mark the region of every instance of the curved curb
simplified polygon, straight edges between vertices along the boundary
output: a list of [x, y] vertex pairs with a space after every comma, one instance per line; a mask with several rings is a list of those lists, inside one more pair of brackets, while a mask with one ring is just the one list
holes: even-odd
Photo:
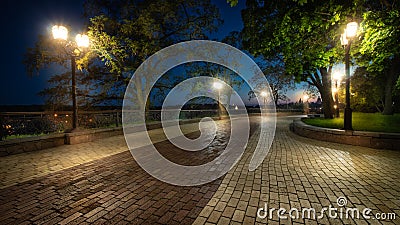
[[400, 150], [400, 134], [396, 133], [381, 133], [377, 132], [357, 131], [348, 131], [337, 129], [324, 128], [308, 125], [301, 121], [301, 119], [296, 119], [291, 123], [290, 128], [293, 132], [301, 136], [318, 140], [339, 143], [372, 148], [381, 149]]

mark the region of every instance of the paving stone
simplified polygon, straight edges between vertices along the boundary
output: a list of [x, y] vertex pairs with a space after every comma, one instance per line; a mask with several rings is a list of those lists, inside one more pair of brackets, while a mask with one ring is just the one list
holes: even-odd
[[[223, 177], [211, 183], [194, 187], [179, 187], [163, 183], [150, 176], [137, 165], [128, 151], [122, 136], [117, 136], [89, 143], [59, 147], [41, 151], [3, 157], [0, 158], [0, 224], [29, 224], [33, 223], [48, 224], [180, 224], [307, 224], [400, 224], [400, 175], [400, 153], [395, 151], [377, 150], [361, 147], [318, 141], [297, 136], [288, 130], [289, 118], [278, 118], [276, 136], [269, 153], [258, 169], [253, 172], [248, 171], [248, 164], [257, 143], [259, 130], [252, 128], [254, 133], [249, 140], [248, 147], [239, 162]], [[348, 207], [364, 208], [369, 207], [375, 212], [394, 212], [398, 218], [394, 221], [386, 221], [355, 219], [333, 219], [325, 217], [319, 220], [301, 219], [279, 219], [276, 213], [279, 207], [289, 208], [315, 207], [317, 210], [330, 205], [337, 206], [336, 199], [341, 196], [346, 197]], [[173, 160], [176, 152], [171, 144], [159, 136], [158, 150]], [[276, 208], [273, 214], [273, 219], [257, 217], [257, 210], [267, 204], [267, 209]], [[181, 163], [206, 162], [211, 156], [198, 154], [194, 159], [181, 158]]]

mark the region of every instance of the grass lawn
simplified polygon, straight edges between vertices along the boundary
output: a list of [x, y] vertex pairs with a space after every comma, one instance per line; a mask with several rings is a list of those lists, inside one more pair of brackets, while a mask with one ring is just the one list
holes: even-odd
[[[383, 115], [379, 113], [365, 113], [353, 112], [352, 123], [354, 130], [361, 131], [385, 132], [400, 133], [400, 114], [390, 115]], [[310, 125], [322, 127], [339, 129], [343, 129], [343, 114], [341, 114], [340, 118], [329, 119], [319, 118], [306, 118], [302, 121]]]

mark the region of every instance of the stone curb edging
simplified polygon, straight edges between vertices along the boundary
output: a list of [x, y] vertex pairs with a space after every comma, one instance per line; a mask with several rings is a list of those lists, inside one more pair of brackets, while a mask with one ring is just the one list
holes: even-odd
[[378, 149], [400, 150], [400, 134], [394, 133], [366, 132], [368, 131], [348, 131], [337, 129], [324, 128], [320, 127], [313, 126], [306, 124], [300, 119], [296, 119], [291, 123], [290, 128], [293, 132], [301, 136], [318, 140], [339, 143], [360, 146]]

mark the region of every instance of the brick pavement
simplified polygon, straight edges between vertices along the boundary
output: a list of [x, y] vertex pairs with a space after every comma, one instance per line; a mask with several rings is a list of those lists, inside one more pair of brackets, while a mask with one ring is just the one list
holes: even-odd
[[[0, 188], [6, 187], [20, 183], [29, 180], [33, 178], [42, 176], [98, 159], [110, 156], [127, 150], [127, 148], [124, 136], [116, 136], [77, 145], [65, 145], [43, 150], [12, 155], [4, 157], [0, 157]], [[160, 142], [166, 140], [166, 138], [163, 134], [161, 129], [153, 129], [148, 132], [154, 143]], [[198, 130], [198, 124], [186, 124], [181, 126], [184, 134]]]
[[[253, 172], [248, 172], [248, 166], [252, 154], [251, 150], [246, 152], [239, 163], [226, 175], [218, 189], [207, 205], [201, 212], [195, 221], [195, 225], [204, 224], [400, 224], [400, 151], [378, 150], [363, 147], [346, 145], [319, 141], [298, 136], [290, 132], [288, 128], [292, 118], [280, 118], [277, 127], [276, 136], [269, 153], [260, 168]], [[337, 218], [329, 220], [326, 212], [324, 218], [316, 220], [304, 219], [291, 220], [286, 211], [287, 219], [280, 219], [275, 210], [271, 220], [268, 215], [265, 219], [257, 218], [257, 209], [262, 208], [283, 208], [288, 211], [292, 208], [300, 209], [313, 207], [319, 213], [323, 207], [333, 206], [337, 207], [337, 198], [343, 196], [348, 200], [346, 207], [355, 207], [361, 210], [367, 207], [372, 209], [372, 213], [396, 213], [396, 220], [388, 220], [382, 221], [374, 220]], [[255, 141], [250, 141], [250, 145], [254, 145]], [[252, 138], [257, 138], [254, 134]]]
[[[93, 154], [95, 160], [87, 158], [77, 165], [71, 164], [53, 172], [46, 168], [44, 174], [40, 171], [36, 174], [24, 177], [27, 181], [5, 186], [0, 191], [0, 224], [84, 224], [88, 223], [105, 224], [195, 224], [292, 224], [400, 224], [399, 219], [392, 221], [336, 219], [306, 220], [279, 220], [276, 215], [271, 219], [262, 219], [256, 218], [257, 209], [265, 204], [270, 208], [311, 207], [319, 209], [330, 204], [336, 206], [337, 196], [345, 196], [348, 201], [347, 206], [363, 208], [368, 207], [375, 212], [394, 212], [400, 217], [400, 197], [399, 168], [400, 152], [380, 150], [323, 142], [297, 136], [288, 130], [289, 119], [279, 119], [277, 134], [270, 152], [259, 169], [253, 172], [247, 172], [248, 165], [258, 130], [253, 128], [256, 135], [252, 136], [249, 146], [241, 160], [225, 177], [205, 185], [194, 187], [179, 187], [162, 183], [144, 172], [124, 149], [123, 139], [117, 137], [79, 146], [93, 145], [110, 149], [110, 156]], [[157, 145], [165, 156], [173, 158], [176, 152], [168, 143], [160, 140]], [[201, 155], [195, 156], [198, 164], [218, 155], [217, 150], [207, 156]], [[65, 159], [65, 155], [59, 154], [59, 159]], [[31, 167], [28, 160], [24, 167]], [[8, 168], [2, 167], [1, 174]], [[43, 166], [48, 166], [44, 158]], [[22, 171], [16, 174], [21, 177]], [[117, 153], [120, 146], [122, 152]]]
[[[84, 152], [91, 146], [95, 146], [104, 150], [103, 159], [93, 159], [88, 162], [35, 178], [27, 176], [28, 180], [0, 189], [0, 224], [83, 224], [94, 223], [99, 224], [103, 223], [108, 224], [191, 224], [216, 191], [222, 179], [201, 186], [193, 187], [179, 187], [161, 182], [152, 177], [139, 167], [125, 147], [125, 151], [106, 157], [104, 155], [117, 144], [118, 138], [114, 137], [90, 144], [86, 143], [67, 147], [71, 149], [74, 147]], [[192, 160], [182, 156], [179, 151], [168, 141], [162, 141], [164, 137], [157, 131], [152, 131], [153, 140], [159, 139], [155, 145], [164, 156], [176, 162], [186, 164], [202, 164], [211, 160], [219, 155], [220, 151], [214, 151], [218, 149], [222, 150], [225, 146], [221, 144], [221, 140], [227, 139], [229, 132], [222, 131], [217, 132], [219, 139], [212, 143], [210, 148], [193, 153]], [[187, 137], [194, 138], [198, 136], [199, 132], [189, 132], [195, 129], [186, 127]], [[31, 158], [31, 154], [21, 154], [18, 159]], [[43, 164], [55, 161], [45, 158]], [[12, 160], [6, 156], [7, 160], [17, 164], [17, 160]], [[54, 148], [53, 151], [64, 151], [64, 149]], [[72, 152], [69, 156], [74, 156], [79, 153]], [[30, 165], [26, 164], [24, 170], [28, 169]], [[80, 160], [71, 159], [77, 164]], [[113, 143], [102, 147], [109, 141]], [[35, 152], [40, 155], [45, 153]], [[94, 157], [98, 157], [95, 153]]]

